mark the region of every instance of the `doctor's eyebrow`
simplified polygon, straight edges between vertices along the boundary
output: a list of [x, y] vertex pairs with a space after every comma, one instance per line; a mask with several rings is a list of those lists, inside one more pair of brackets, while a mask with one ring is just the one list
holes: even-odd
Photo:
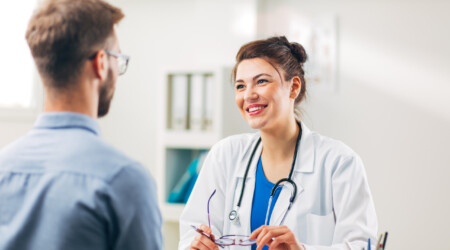
[[[270, 74], [264, 73], [260, 73], [262, 74], [259, 74], [255, 76], [251, 79], [253, 79], [253, 81], [261, 77], [261, 76], [265, 76], [272, 77]], [[238, 79], [237, 78], [236, 83], [242, 83], [245, 82], [241, 79]]]

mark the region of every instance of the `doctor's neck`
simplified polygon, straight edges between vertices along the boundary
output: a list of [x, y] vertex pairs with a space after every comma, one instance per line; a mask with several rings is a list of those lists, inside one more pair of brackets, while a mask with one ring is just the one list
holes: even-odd
[[263, 148], [263, 153], [264, 155], [274, 159], [289, 157], [292, 157], [292, 155], [295, 150], [295, 146], [296, 142], [300, 129], [295, 118], [289, 120], [289, 122], [285, 123], [281, 126], [274, 130], [266, 131], [260, 130], [261, 137]]

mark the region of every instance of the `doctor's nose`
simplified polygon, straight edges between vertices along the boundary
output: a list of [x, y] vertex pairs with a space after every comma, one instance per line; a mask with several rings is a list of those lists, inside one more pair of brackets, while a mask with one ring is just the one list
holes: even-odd
[[247, 87], [247, 88], [244, 93], [244, 99], [246, 102], [253, 101], [257, 100], [259, 97], [259, 96], [254, 87]]

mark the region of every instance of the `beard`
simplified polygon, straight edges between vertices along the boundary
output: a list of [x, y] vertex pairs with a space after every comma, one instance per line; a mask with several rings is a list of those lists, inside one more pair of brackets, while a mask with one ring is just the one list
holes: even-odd
[[114, 85], [113, 73], [111, 69], [109, 69], [108, 72], [107, 78], [106, 78], [104, 83], [100, 88], [99, 93], [99, 97], [98, 110], [97, 114], [99, 118], [104, 116], [108, 113], [110, 106], [114, 93]]

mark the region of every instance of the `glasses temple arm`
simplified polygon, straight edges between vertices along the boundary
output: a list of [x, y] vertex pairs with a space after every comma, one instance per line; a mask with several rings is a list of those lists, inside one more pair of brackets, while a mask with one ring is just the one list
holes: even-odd
[[216, 192], [216, 188], [211, 195], [208, 200], [207, 206], [208, 220], [208, 224], [209, 228], [211, 228], [210, 221], [210, 216], [209, 207], [210, 201], [213, 196]]

